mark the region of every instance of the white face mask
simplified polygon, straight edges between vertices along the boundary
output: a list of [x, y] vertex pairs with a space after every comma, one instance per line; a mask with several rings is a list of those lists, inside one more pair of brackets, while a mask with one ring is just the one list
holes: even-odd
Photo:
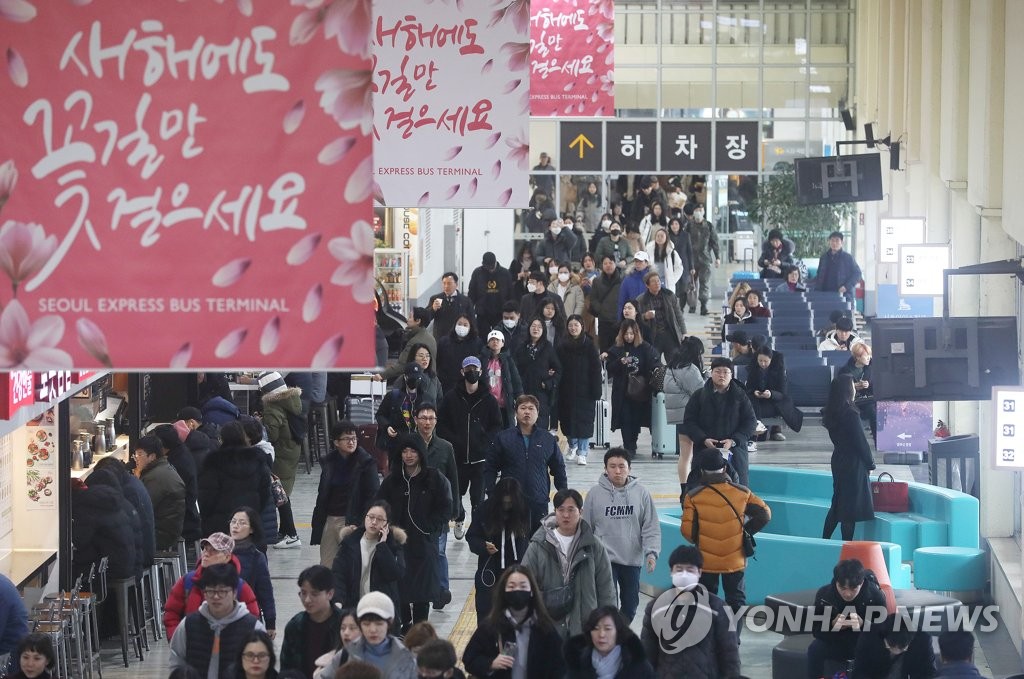
[[699, 583], [699, 575], [689, 571], [672, 572], [671, 575], [672, 583], [674, 587], [685, 590], [693, 587]]
[[558, 267], [556, 266], [551, 266], [553, 267], [549, 267], [549, 274], [554, 275], [558, 274]]
[[456, 325], [455, 330], [456, 335], [460, 337], [464, 337], [468, 336], [470, 328], [466, 326]]
[[550, 231], [552, 235], [557, 237], [560, 233], [562, 229], [562, 227], [551, 227]]
[[695, 210], [693, 214], [694, 218], [699, 221], [704, 219], [704, 212], [700, 210]]
[[606, 229], [612, 224], [611, 220], [607, 219], [603, 220], [602, 219], [601, 226], [602, 228]]
[[558, 276], [558, 280], [564, 283], [568, 281], [570, 277], [571, 276], [567, 273], [559, 273]]
[[537, 288], [536, 284], [531, 282], [527, 284], [527, 289], [529, 293], [535, 293]]
[[510, 330], [515, 328], [517, 324], [517, 320], [507, 319], [503, 319], [503, 323], [504, 327]]

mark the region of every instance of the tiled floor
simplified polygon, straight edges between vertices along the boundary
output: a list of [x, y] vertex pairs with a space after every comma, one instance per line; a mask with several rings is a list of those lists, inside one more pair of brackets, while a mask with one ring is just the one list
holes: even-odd
[[[471, 594], [476, 559], [465, 542], [450, 537], [447, 549], [453, 601], [444, 611], [430, 611], [430, 620], [442, 636], [449, 637], [461, 649], [476, 626]], [[823, 429], [812, 421], [800, 434], [789, 434], [789, 441], [761, 443], [759, 452], [751, 456], [751, 464], [779, 464], [788, 466], [827, 469], [831, 448]], [[297, 594], [296, 578], [302, 569], [318, 561], [318, 548], [305, 545], [299, 550], [270, 550], [270, 568], [275, 588], [281, 635], [288, 619], [301, 610]], [[674, 458], [660, 461], [650, 459], [650, 438], [645, 434], [641, 439], [638, 458], [632, 471], [652, 492], [659, 507], [677, 506], [679, 489]], [[1020, 671], [1020, 664], [1006, 629], [1002, 628], [982, 636], [975, 660], [987, 676], [1001, 677]], [[104, 655], [104, 674], [108, 679], [162, 677], [167, 675], [168, 648], [166, 640], [156, 644], [143, 663], [134, 662], [126, 671], [120, 663], [120, 654], [112, 644]], [[752, 679], [771, 678], [771, 650], [781, 637], [773, 633], [749, 633], [745, 630], [741, 650], [744, 674]], [[310, 516], [318, 483], [315, 469], [313, 475], [299, 474], [294, 493], [295, 513], [303, 540], [308, 541]], [[568, 465], [569, 485], [585, 491], [595, 483], [601, 472], [601, 450], [595, 450], [588, 466]], [[913, 480], [913, 471], [910, 467], [879, 465], [879, 471], [889, 471], [899, 480]], [[697, 315], [687, 314], [691, 332], [710, 321]], [[632, 626], [639, 631], [640, 619], [639, 614]], [[646, 598], [642, 594], [641, 612], [646, 604]], [[612, 441], [618, 443], [617, 433]]]

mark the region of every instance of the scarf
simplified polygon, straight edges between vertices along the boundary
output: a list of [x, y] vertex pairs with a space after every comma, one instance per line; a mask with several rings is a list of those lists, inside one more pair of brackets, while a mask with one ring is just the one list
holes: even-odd
[[252, 541], [252, 533], [248, 537], [241, 539], [235, 540], [235, 544], [234, 551], [240, 551], [248, 549], [254, 544]]
[[591, 661], [596, 674], [597, 679], [613, 679], [620, 668], [621, 662], [621, 645], [616, 645], [608, 654], [603, 656], [595, 649], [591, 650]]
[[535, 361], [539, 352], [541, 345], [542, 340], [536, 343], [530, 342], [526, 344], [526, 349], [530, 359]]

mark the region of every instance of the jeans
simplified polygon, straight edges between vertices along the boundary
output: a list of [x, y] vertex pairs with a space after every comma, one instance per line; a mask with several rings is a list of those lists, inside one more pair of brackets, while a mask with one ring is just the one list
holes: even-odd
[[590, 438], [568, 438], [567, 440], [570, 448], [577, 448], [577, 454], [581, 457], [586, 458], [589, 452]]
[[639, 584], [641, 567], [611, 563], [612, 575], [618, 589], [620, 605], [620, 611], [628, 623], [632, 621], [639, 603]]
[[446, 554], [446, 545], [449, 533], [447, 529], [440, 534], [438, 541], [438, 551], [437, 562], [439, 582], [442, 591], [448, 591], [449, 587], [449, 572], [448, 562]]
[[549, 513], [549, 502], [545, 501], [544, 503], [539, 503], [527, 502], [530, 513], [530, 527], [527, 535], [532, 536], [535, 531], [540, 527], [541, 520]]
[[[470, 513], [475, 513], [476, 509], [483, 500], [483, 462], [474, 464], [458, 464], [458, 473], [460, 498], [464, 496], [468, 489], [470, 498]], [[465, 520], [467, 514], [464, 507], [460, 501], [459, 511], [456, 521], [461, 522]]]

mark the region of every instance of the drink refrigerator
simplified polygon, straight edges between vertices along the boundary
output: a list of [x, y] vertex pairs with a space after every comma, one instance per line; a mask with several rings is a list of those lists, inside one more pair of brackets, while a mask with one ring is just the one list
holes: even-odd
[[393, 310], [408, 318], [410, 311], [408, 306], [409, 292], [408, 265], [408, 251], [403, 249], [376, 249], [374, 253], [375, 274], [378, 282], [383, 286], [387, 299]]

